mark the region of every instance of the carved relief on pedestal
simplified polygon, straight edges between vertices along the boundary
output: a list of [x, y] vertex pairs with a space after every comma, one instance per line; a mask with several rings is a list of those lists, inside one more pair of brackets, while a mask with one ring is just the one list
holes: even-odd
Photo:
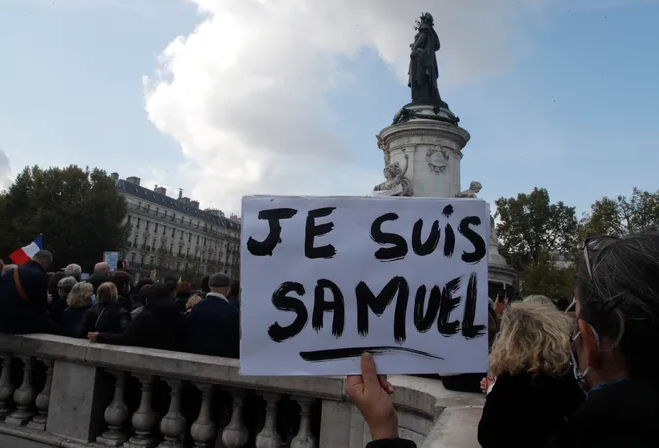
[[448, 165], [449, 159], [449, 153], [447, 149], [441, 148], [440, 145], [429, 148], [426, 155], [426, 160], [428, 164], [430, 171], [436, 174], [444, 173]]

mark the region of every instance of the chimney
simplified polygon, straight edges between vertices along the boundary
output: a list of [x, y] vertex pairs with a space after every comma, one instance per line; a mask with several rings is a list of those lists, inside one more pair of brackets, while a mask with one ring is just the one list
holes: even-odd
[[110, 174], [111, 179], [115, 182], [117, 182], [119, 179], [119, 174], [115, 172], [114, 172]]
[[199, 209], [199, 202], [195, 200], [191, 201], [190, 202], [190, 203], [194, 208]]
[[154, 187], [154, 192], [155, 192], [162, 195], [166, 195], [166, 188], [162, 186], [158, 187], [157, 184], [155, 188]]
[[180, 189], [177, 191], [179, 191], [178, 198], [179, 201], [182, 200], [183, 189], [178, 188]]
[[139, 186], [141, 181], [142, 180], [138, 177], [133, 176], [126, 178], [127, 183], [128, 182]]
[[233, 214], [231, 214], [230, 219], [233, 223], [234, 222], [238, 223], [239, 221], [239, 217], [237, 215]]
[[181, 202], [187, 205], [191, 204], [190, 203], [190, 199], [188, 197], [184, 197], [180, 199]]

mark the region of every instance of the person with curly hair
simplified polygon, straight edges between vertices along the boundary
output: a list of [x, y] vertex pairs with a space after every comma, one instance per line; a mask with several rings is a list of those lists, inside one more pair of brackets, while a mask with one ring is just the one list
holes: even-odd
[[[488, 394], [478, 429], [478, 439], [482, 447], [513, 447], [544, 446], [561, 428], [567, 418], [573, 414], [583, 401], [584, 395], [575, 380], [570, 377], [570, 344], [571, 320], [555, 308], [540, 304], [518, 303], [510, 306], [502, 315], [500, 330], [495, 340], [489, 359], [489, 375], [496, 380]], [[514, 429], [509, 423], [515, 422]]]

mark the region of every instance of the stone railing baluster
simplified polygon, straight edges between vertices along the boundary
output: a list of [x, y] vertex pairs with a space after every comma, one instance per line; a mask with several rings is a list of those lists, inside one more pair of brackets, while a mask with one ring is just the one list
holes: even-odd
[[21, 385], [15, 390], [13, 398], [17, 409], [5, 419], [5, 423], [14, 426], [21, 426], [30, 421], [35, 414], [32, 409], [36, 396], [36, 391], [32, 384], [32, 370], [33, 368], [31, 356], [18, 356], [24, 362], [23, 373], [23, 377]]
[[2, 372], [0, 376], [0, 420], [4, 419], [13, 411], [13, 404], [12, 397], [13, 399], [14, 388], [11, 382], [11, 362], [12, 356], [8, 353], [1, 353], [2, 365]]
[[317, 448], [318, 446], [317, 440], [312, 436], [311, 429], [311, 408], [314, 402], [312, 398], [304, 397], [296, 398], [295, 399], [300, 406], [300, 424], [298, 433], [293, 439], [291, 443], [291, 448]]
[[36, 396], [36, 406], [38, 410], [38, 413], [27, 426], [34, 429], [45, 431], [46, 427], [52, 381], [53, 369], [54, 361], [47, 359], [41, 359], [40, 361], [46, 366], [46, 379], [43, 390]]
[[153, 410], [151, 401], [152, 397], [152, 389], [154, 377], [150, 375], [136, 375], [141, 384], [141, 394], [140, 405], [133, 415], [131, 421], [135, 434], [125, 445], [126, 448], [135, 448], [152, 447], [155, 443], [155, 439], [152, 432], [157, 422], [157, 418], [156, 414]]
[[202, 400], [199, 413], [197, 418], [191, 426], [191, 436], [195, 443], [194, 447], [211, 447], [214, 445], [216, 433], [216, 426], [212, 419], [211, 412], [211, 403], [212, 385], [209, 384], [199, 383], [194, 385], [202, 392]]
[[256, 448], [279, 448], [282, 446], [282, 442], [276, 430], [276, 407], [279, 397], [277, 394], [260, 394], [265, 399], [266, 403], [265, 409], [266, 409], [265, 423], [263, 428], [256, 438]]
[[240, 448], [244, 446], [249, 439], [249, 434], [247, 428], [243, 425], [242, 414], [244, 391], [237, 389], [231, 390], [233, 399], [231, 420], [222, 433], [222, 441], [227, 448]]
[[185, 427], [185, 419], [181, 413], [181, 393], [182, 381], [177, 379], [167, 379], [166, 381], [170, 388], [170, 402], [167, 414], [162, 419], [160, 425], [160, 430], [164, 437], [164, 441], [159, 444], [159, 448], [178, 447], [182, 445], [184, 437]]
[[119, 371], [111, 371], [109, 372], [115, 379], [113, 399], [109, 406], [105, 409], [104, 418], [107, 425], [107, 430], [103, 432], [101, 436], [97, 437], [96, 442], [100, 444], [116, 447], [123, 445], [128, 439], [124, 426], [128, 419], [129, 415], [129, 410], [126, 404], [124, 394], [127, 373]]

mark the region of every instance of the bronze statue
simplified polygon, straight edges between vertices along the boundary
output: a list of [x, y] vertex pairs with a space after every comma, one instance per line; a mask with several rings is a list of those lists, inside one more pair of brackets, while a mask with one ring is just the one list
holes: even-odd
[[415, 29], [417, 33], [414, 39], [414, 43], [410, 45], [411, 49], [411, 57], [409, 69], [409, 79], [408, 84], [411, 89], [412, 97], [412, 103], [433, 105], [437, 111], [441, 107], [446, 107], [445, 103], [441, 100], [437, 85], [438, 71], [438, 65], [435, 53], [440, 49], [440, 42], [437, 34], [434, 29], [434, 19], [430, 13], [424, 13], [416, 23]]

